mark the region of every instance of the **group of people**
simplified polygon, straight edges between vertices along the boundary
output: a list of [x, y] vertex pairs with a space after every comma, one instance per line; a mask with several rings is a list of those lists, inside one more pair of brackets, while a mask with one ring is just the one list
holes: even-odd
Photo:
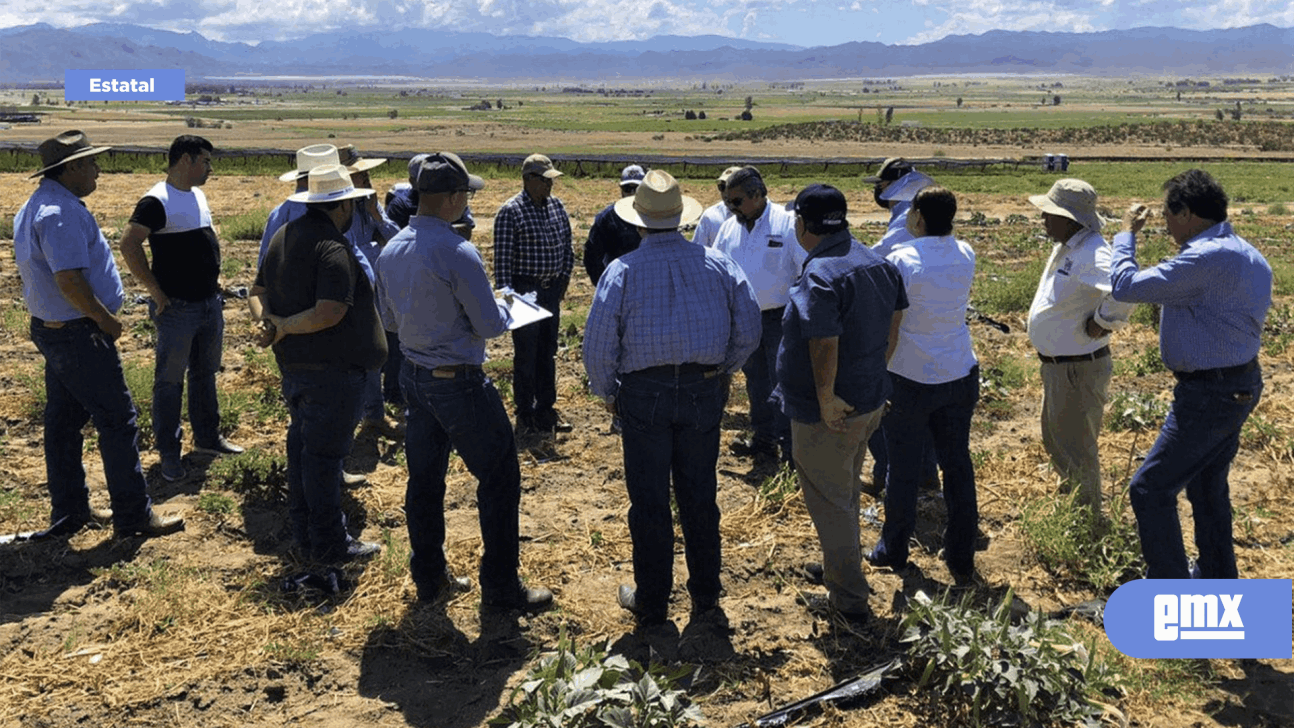
[[[862, 566], [905, 570], [921, 484], [941, 481], [948, 512], [942, 557], [957, 585], [976, 584], [977, 497], [969, 441], [980, 373], [966, 316], [975, 270], [975, 251], [953, 235], [957, 197], [899, 157], [865, 179], [892, 220], [883, 238], [870, 248], [851, 236], [846, 196], [830, 184], [809, 184], [788, 205], [773, 203], [757, 167], [728, 167], [716, 181], [722, 202], [705, 210], [667, 172], [630, 165], [620, 175], [621, 197], [597, 214], [582, 254], [596, 291], [586, 324], [582, 356], [591, 391], [603, 400], [621, 432], [635, 578], [616, 597], [642, 626], [666, 621], [673, 582], [671, 491], [683, 531], [693, 614], [717, 609], [722, 589], [716, 461], [732, 373], [744, 372], [752, 433], [730, 445], [741, 456], [778, 458], [793, 465], [822, 548], [821, 574], [830, 605], [847, 619], [867, 618], [869, 589]], [[555, 407], [559, 314], [575, 263], [571, 219], [552, 188], [561, 173], [549, 158], [535, 153], [522, 162], [522, 190], [499, 207], [493, 225], [493, 285], [472, 238], [471, 198], [485, 185], [453, 152], [419, 154], [409, 161], [409, 178], [379, 206], [367, 172], [385, 160], [362, 159], [352, 147], [313, 145], [298, 151], [296, 169], [281, 177], [298, 187], [269, 217], [248, 304], [262, 345], [274, 347], [287, 408], [288, 520], [298, 553], [325, 564], [373, 555], [380, 547], [352, 537], [340, 505], [343, 465], [359, 424], [406, 440], [410, 572], [421, 601], [472, 586], [446, 566], [443, 504], [449, 455], [456, 450], [475, 479], [483, 552], [479, 575], [483, 607], [539, 611], [553, 603], [551, 590], [526, 585], [518, 575], [520, 476], [516, 438], [570, 429]], [[1208, 173], [1192, 169], [1166, 182], [1163, 217], [1180, 253], [1153, 267], [1137, 264], [1135, 241], [1150, 211], [1134, 204], [1112, 246], [1102, 236], [1095, 189], [1079, 179], [1063, 179], [1031, 200], [1054, 244], [1029, 312], [1029, 336], [1043, 367], [1043, 443], [1064, 488], [1099, 516], [1102, 488], [1097, 444], [1112, 371], [1109, 342], [1138, 302], [1162, 304], [1161, 352], [1179, 382], [1162, 432], [1130, 486], [1150, 579], [1191, 575], [1175, 507], [1182, 489], [1194, 507], [1199, 576], [1236, 577], [1227, 475], [1243, 423], [1262, 395], [1257, 347], [1271, 296], [1271, 268], [1227, 223], [1227, 194]], [[94, 191], [99, 148], [74, 130], [42, 143], [41, 185], [15, 217], [15, 249], [36, 345], [46, 360], [45, 446], [53, 535], [71, 534], [89, 522], [113, 523], [119, 535], [159, 536], [184, 526], [151, 510], [137, 447], [136, 417], [117, 354], [123, 287], [109, 246], [82, 200]], [[219, 245], [201, 187], [211, 170], [211, 142], [186, 134], [171, 145], [167, 177], [142, 197], [119, 242], [127, 266], [151, 297], [150, 316], [158, 327], [153, 426], [164, 479], [184, 478], [179, 408], [186, 374], [194, 450], [217, 456], [242, 451], [220, 434], [215, 388], [223, 335]], [[81, 462], [81, 427], [91, 418], [98, 430], [113, 511], [91, 509]], [[484, 369], [486, 340], [512, 332], [515, 427]], [[869, 448], [874, 457], [873, 487], [884, 492], [885, 522], [876, 545], [864, 551], [858, 522], [862, 467]], [[521, 326], [512, 313], [519, 296], [552, 315]], [[404, 427], [386, 418], [386, 402], [405, 407]]]

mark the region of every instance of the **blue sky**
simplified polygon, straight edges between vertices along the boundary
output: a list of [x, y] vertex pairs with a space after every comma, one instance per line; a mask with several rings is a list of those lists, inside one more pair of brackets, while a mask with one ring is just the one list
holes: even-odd
[[713, 34], [810, 46], [859, 41], [909, 44], [922, 43], [953, 34], [976, 34], [995, 29], [1018, 30], [1095, 31], [1147, 26], [1168, 26], [1201, 30], [1269, 23], [1282, 27], [1294, 27], [1294, 4], [1289, 0], [1184, 0], [1177, 2], [1142, 0], [631, 0], [612, 3], [598, 0], [273, 0], [78, 0], [35, 8], [23, 0], [0, 0], [0, 27], [46, 22], [60, 27], [95, 22], [126, 22], [178, 31], [196, 30], [210, 39], [251, 42], [299, 37], [313, 32], [360, 26], [444, 28], [508, 35], [561, 36], [584, 42], [641, 39], [660, 34], [692, 35]]

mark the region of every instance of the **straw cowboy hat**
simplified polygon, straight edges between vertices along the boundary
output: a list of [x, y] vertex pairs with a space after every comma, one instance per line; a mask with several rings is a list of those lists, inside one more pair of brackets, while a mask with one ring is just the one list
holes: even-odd
[[96, 147], [92, 146], [84, 133], [78, 130], [70, 130], [56, 136], [41, 143], [38, 149], [41, 156], [42, 168], [31, 175], [29, 179], [39, 176], [47, 171], [71, 161], [105, 152], [113, 147], [108, 146]]
[[1100, 232], [1103, 222], [1096, 209], [1097, 193], [1091, 185], [1084, 181], [1070, 178], [1057, 180], [1046, 195], [1036, 195], [1028, 197], [1030, 202], [1044, 212], [1068, 218], [1094, 232]]
[[624, 197], [615, 203], [616, 215], [632, 225], [653, 229], [665, 229], [676, 228], [699, 219], [703, 208], [695, 199], [682, 195], [677, 180], [665, 171], [653, 170], [648, 172], [633, 197]]
[[346, 167], [353, 173], [364, 172], [383, 164], [387, 161], [385, 158], [364, 158], [360, 157], [354, 145], [349, 144], [338, 148], [339, 163]]
[[338, 149], [332, 144], [316, 144], [299, 149], [296, 154], [297, 164], [296, 169], [280, 176], [279, 180], [285, 182], [292, 182], [307, 176], [313, 168], [323, 165], [341, 164]]
[[303, 203], [323, 203], [365, 197], [375, 194], [374, 189], [362, 188], [355, 188], [351, 182], [349, 169], [339, 164], [328, 164], [311, 168], [308, 177], [308, 190], [288, 196], [289, 201]]

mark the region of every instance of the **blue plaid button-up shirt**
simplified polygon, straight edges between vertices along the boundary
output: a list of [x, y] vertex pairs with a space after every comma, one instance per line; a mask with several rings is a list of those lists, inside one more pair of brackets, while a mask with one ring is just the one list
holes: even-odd
[[512, 276], [527, 276], [544, 279], [570, 276], [574, 265], [574, 257], [570, 219], [561, 201], [555, 197], [549, 197], [543, 206], [539, 205], [523, 190], [503, 204], [496, 214], [494, 224], [494, 270], [496, 287], [512, 287]]
[[737, 370], [757, 347], [761, 333], [761, 315], [754, 293], [740, 267], [732, 259], [714, 249], [694, 245], [676, 231], [645, 236], [639, 249], [611, 262], [600, 280], [586, 325], [583, 349], [584, 362], [593, 394], [608, 400], [614, 397], [618, 389], [617, 375], [661, 365], [692, 363], [718, 366], [727, 373]]

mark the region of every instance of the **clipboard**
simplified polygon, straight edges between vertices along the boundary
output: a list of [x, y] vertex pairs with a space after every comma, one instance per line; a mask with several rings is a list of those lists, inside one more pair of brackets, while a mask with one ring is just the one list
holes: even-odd
[[522, 296], [514, 294], [509, 309], [511, 320], [508, 327], [509, 330], [515, 330], [550, 317], [554, 314], [536, 304], [537, 303]]

